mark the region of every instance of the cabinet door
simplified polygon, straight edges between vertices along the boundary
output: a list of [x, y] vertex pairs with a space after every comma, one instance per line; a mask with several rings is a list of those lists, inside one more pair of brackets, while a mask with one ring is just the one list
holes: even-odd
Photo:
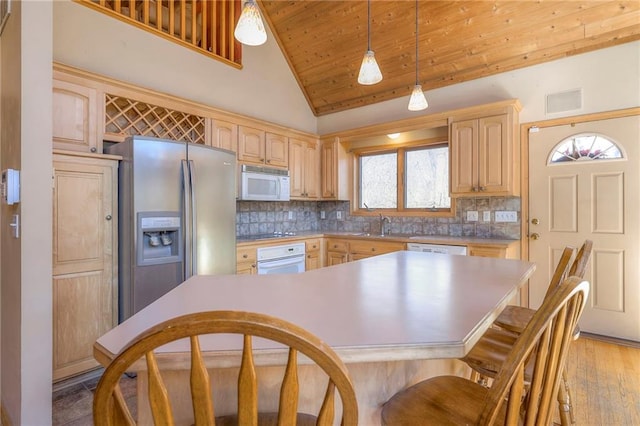
[[304, 168], [304, 185], [306, 197], [311, 198], [318, 198], [319, 188], [319, 152], [317, 142], [307, 142], [305, 147]]
[[331, 266], [340, 264], [348, 262], [347, 258], [347, 254], [343, 252], [328, 251], [327, 254], [327, 266]]
[[212, 146], [236, 152], [238, 151], [238, 127], [236, 124], [219, 120], [213, 120], [212, 131]]
[[257, 249], [253, 246], [248, 247], [237, 247], [237, 261], [236, 274], [256, 274], [257, 272], [256, 261], [257, 263]]
[[475, 246], [471, 245], [468, 248], [468, 252], [470, 256], [475, 256], [497, 258], [506, 258], [506, 248], [502, 247]]
[[53, 378], [57, 380], [84, 372], [98, 366], [92, 355], [92, 347], [96, 339], [117, 324], [117, 286], [116, 265], [117, 251], [116, 232], [117, 228], [116, 161], [62, 156], [54, 156], [53, 239]]
[[478, 124], [479, 137], [478, 138], [478, 171], [479, 175], [478, 182], [480, 192], [488, 192], [492, 193], [508, 191], [510, 187], [511, 165], [511, 158], [510, 145], [508, 135], [508, 120], [507, 115], [501, 115], [497, 116], [479, 119]]
[[95, 89], [90, 88], [67, 82], [53, 79], [52, 108], [53, 119], [52, 130], [53, 148], [58, 149], [89, 152], [102, 152], [102, 145], [97, 136], [97, 93]]
[[289, 142], [288, 137], [282, 135], [271, 133], [266, 133], [265, 148], [265, 152], [266, 164], [279, 167], [288, 167], [289, 163]]
[[260, 164], [264, 164], [265, 158], [265, 131], [244, 126], [238, 126], [238, 160], [240, 161]]
[[290, 183], [290, 196], [300, 198], [304, 197], [305, 192], [304, 181], [305, 174], [304, 169], [304, 164], [306, 149], [306, 142], [298, 140], [292, 138], [289, 142], [289, 161]]
[[478, 156], [478, 120], [470, 120], [452, 123], [451, 128], [451, 142], [450, 146], [451, 170], [451, 194], [472, 193], [478, 191], [478, 164], [477, 160]]
[[332, 198], [336, 197], [337, 191], [336, 183], [337, 173], [337, 159], [335, 147], [335, 142], [326, 142], [322, 144], [321, 151], [321, 194], [322, 198]]

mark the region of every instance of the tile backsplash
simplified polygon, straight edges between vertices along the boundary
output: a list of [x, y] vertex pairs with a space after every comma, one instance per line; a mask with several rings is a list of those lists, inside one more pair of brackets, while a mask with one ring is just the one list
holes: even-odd
[[[380, 222], [378, 217], [362, 216], [350, 216], [348, 201], [308, 201], [268, 202], [236, 201], [236, 235], [241, 236], [278, 232], [326, 231], [380, 233]], [[432, 218], [401, 216], [390, 217], [390, 233], [400, 234], [466, 236], [470, 237], [520, 239], [521, 202], [519, 197], [480, 197], [478, 198], [459, 198], [456, 204], [456, 216], [447, 218]], [[517, 215], [517, 222], [495, 222], [495, 211], [515, 211]], [[467, 221], [467, 211], [478, 211], [478, 221]], [[484, 221], [483, 212], [490, 212], [490, 221]]]

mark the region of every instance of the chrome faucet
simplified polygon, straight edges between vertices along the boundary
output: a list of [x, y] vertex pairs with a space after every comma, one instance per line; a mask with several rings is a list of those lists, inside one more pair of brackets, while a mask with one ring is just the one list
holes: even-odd
[[390, 218], [381, 214], [379, 214], [380, 222], [380, 236], [385, 236], [385, 222], [389, 223], [390, 225]]

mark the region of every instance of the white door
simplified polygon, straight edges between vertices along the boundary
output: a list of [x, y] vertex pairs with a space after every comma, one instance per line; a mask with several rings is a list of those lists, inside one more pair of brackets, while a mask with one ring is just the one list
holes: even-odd
[[580, 323], [581, 330], [591, 333], [640, 341], [640, 226], [640, 148], [640, 116], [618, 118], [544, 128], [529, 134], [530, 188], [529, 241], [530, 260], [538, 264], [538, 271], [530, 281], [530, 306], [535, 308], [539, 307], [546, 291], [553, 269], [564, 246], [569, 245], [579, 248], [586, 238], [594, 242], [592, 257], [585, 277], [591, 284], [589, 301]]

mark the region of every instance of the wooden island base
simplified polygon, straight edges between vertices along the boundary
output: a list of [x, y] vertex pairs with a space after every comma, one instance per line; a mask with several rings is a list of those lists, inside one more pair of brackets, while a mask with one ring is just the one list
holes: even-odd
[[[420, 381], [430, 377], [447, 374], [468, 377], [469, 370], [466, 364], [454, 359], [417, 360], [355, 363], [347, 364], [355, 389], [358, 402], [359, 425], [368, 426], [380, 425], [381, 405], [397, 392]], [[174, 414], [177, 425], [193, 425], [192, 402], [189, 387], [189, 371], [180, 371], [174, 370], [161, 373], [167, 384]], [[238, 368], [209, 369], [216, 415], [235, 414], [237, 410], [236, 384], [238, 375]], [[315, 365], [300, 365], [299, 370], [300, 391], [299, 411], [314, 414], [318, 412], [327, 384], [326, 376]], [[257, 373], [259, 386], [259, 410], [276, 412], [284, 366], [258, 367]], [[138, 424], [153, 424], [148, 404], [146, 371], [141, 371], [138, 376]], [[336, 399], [339, 414], [340, 409], [339, 398]], [[336, 426], [340, 416], [336, 416]]]

